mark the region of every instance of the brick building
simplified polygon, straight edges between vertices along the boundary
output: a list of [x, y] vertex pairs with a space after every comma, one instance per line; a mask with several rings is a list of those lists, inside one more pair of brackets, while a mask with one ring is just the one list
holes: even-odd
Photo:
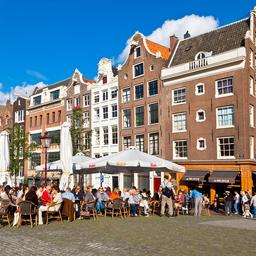
[[0, 132], [4, 130], [7, 130], [12, 127], [13, 119], [13, 106], [10, 101], [11, 100], [7, 100], [6, 105], [0, 105]]
[[176, 47], [169, 61], [168, 67], [162, 70], [162, 78], [164, 87], [163, 92], [166, 97], [163, 106], [164, 111], [163, 124], [165, 128], [164, 142], [166, 150], [165, 157], [173, 160], [185, 166], [187, 171], [183, 178], [178, 175], [181, 184], [187, 187], [199, 186], [213, 198], [216, 192], [221, 195], [228, 188], [232, 190], [252, 190], [254, 173], [256, 167], [255, 156], [255, 109], [256, 105], [255, 74], [255, 42], [256, 38], [255, 21], [255, 10], [250, 17], [233, 23], [204, 34], [194, 37], [189, 37], [183, 40], [176, 40]]
[[[164, 148], [159, 145], [164, 145], [163, 136], [164, 132], [160, 124], [162, 119], [163, 111], [162, 105], [163, 101], [162, 96], [162, 91], [161, 70], [170, 56], [170, 49], [146, 39], [140, 32], [135, 33], [130, 42], [130, 49], [129, 54], [124, 64], [119, 68], [118, 75], [119, 101], [119, 132], [120, 136], [119, 149], [123, 150], [131, 146], [135, 146], [140, 150], [153, 155], [163, 156]], [[125, 188], [131, 185], [131, 179], [134, 179], [134, 184], [141, 188], [150, 188], [153, 192], [153, 186], [159, 187], [160, 178], [155, 172], [154, 179], [154, 183], [149, 184], [149, 177], [144, 175], [136, 175], [133, 177], [127, 175], [123, 176]]]

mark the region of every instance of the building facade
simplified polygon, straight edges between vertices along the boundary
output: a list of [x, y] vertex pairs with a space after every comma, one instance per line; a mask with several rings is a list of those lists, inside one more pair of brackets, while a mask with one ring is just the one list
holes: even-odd
[[[118, 81], [117, 70], [113, 68], [112, 61], [103, 57], [98, 64], [98, 73], [96, 83], [92, 86], [91, 91], [91, 98], [92, 102], [91, 106], [91, 110], [92, 146], [92, 157], [97, 158], [119, 152], [118, 140], [119, 142], [118, 117]], [[104, 186], [118, 187], [118, 177], [110, 175], [104, 174]], [[100, 174], [92, 174], [92, 184], [96, 187], [100, 186]]]
[[165, 128], [165, 157], [178, 162], [186, 167], [187, 173], [183, 176], [179, 175], [178, 180], [185, 188], [199, 186], [213, 199], [216, 193], [222, 195], [227, 188], [234, 190], [252, 190], [253, 184], [253, 172], [256, 166], [255, 157], [255, 109], [256, 105], [255, 76], [255, 12], [253, 11], [250, 17], [233, 23], [196, 37], [189, 37], [183, 40], [177, 41], [176, 48], [170, 58], [168, 67], [162, 70], [163, 90], [166, 97], [163, 105], [164, 113], [163, 124]]
[[0, 105], [0, 132], [6, 130], [10, 129], [12, 127], [13, 121], [13, 106], [10, 101], [11, 100], [7, 100], [6, 105]]
[[[164, 131], [161, 125], [162, 118], [164, 110], [162, 107], [163, 101], [163, 97], [161, 75], [161, 71], [170, 55], [170, 49], [148, 40], [140, 32], [135, 33], [130, 42], [130, 49], [129, 54], [124, 64], [119, 68], [118, 75], [119, 101], [119, 133], [120, 135], [119, 150], [125, 150], [131, 146], [135, 146], [140, 150], [153, 155], [164, 157], [164, 148], [159, 145], [164, 145], [163, 137]], [[153, 172], [149, 180], [149, 175], [139, 175], [135, 174], [134, 177], [126, 175], [122, 178], [125, 187], [129, 187], [131, 183], [138, 187], [149, 189], [153, 192], [153, 187], [159, 187], [160, 181], [160, 175]]]

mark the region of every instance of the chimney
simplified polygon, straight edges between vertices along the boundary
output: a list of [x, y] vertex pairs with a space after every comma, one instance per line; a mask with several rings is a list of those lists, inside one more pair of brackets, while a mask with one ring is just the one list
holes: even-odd
[[175, 48], [178, 42], [178, 38], [174, 35], [173, 35], [169, 37], [170, 43], [170, 51], [172, 52]]
[[184, 35], [184, 39], [186, 39], [190, 37], [191, 35], [190, 36], [189, 31], [187, 31]]

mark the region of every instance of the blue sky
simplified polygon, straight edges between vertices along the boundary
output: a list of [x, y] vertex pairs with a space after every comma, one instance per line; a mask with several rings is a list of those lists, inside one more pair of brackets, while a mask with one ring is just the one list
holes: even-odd
[[[193, 0], [174, 1], [166, 0], [114, 1], [100, 0], [96, 1], [70, 0], [0, 0], [0, 98], [17, 86], [23, 87], [41, 82], [46, 84], [50, 84], [63, 79], [71, 75], [75, 68], [79, 69], [85, 77], [94, 78], [97, 72], [97, 63], [101, 57], [113, 58], [117, 62], [119, 56], [122, 52], [128, 40], [137, 29], [144, 34], [149, 35], [167, 20], [178, 20], [187, 15], [194, 14], [198, 16], [212, 16], [217, 25], [223, 25], [248, 16], [250, 11], [256, 4], [256, 0], [239, 0], [227, 1]], [[175, 21], [172, 26], [176, 26]]]

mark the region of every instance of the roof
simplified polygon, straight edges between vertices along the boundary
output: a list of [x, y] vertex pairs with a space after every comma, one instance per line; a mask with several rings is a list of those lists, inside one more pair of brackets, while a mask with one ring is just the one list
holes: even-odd
[[87, 78], [83, 77], [83, 81], [87, 83], [96, 83], [96, 81], [95, 80], [91, 80]]
[[180, 41], [177, 47], [178, 47], [171, 63], [171, 66], [179, 65], [180, 64], [189, 62], [194, 61], [197, 53], [203, 51], [208, 52], [212, 52], [212, 55], [220, 54], [220, 53], [244, 46], [244, 40], [246, 32], [250, 29], [250, 22], [249, 18], [247, 18], [225, 26], [209, 32], [198, 36], [185, 39]]
[[54, 84], [38, 89], [38, 88], [35, 89], [32, 95], [34, 95], [40, 93], [46, 88], [51, 89], [49, 90], [62, 86], [68, 86], [71, 80], [71, 78], [68, 78], [68, 79], [60, 81]]
[[170, 54], [170, 50], [169, 48], [159, 44], [151, 41], [147, 39], [146, 38], [146, 42], [147, 46], [152, 53], [155, 54], [158, 52], [160, 52], [163, 58], [163, 59], [167, 60], [168, 59]]

